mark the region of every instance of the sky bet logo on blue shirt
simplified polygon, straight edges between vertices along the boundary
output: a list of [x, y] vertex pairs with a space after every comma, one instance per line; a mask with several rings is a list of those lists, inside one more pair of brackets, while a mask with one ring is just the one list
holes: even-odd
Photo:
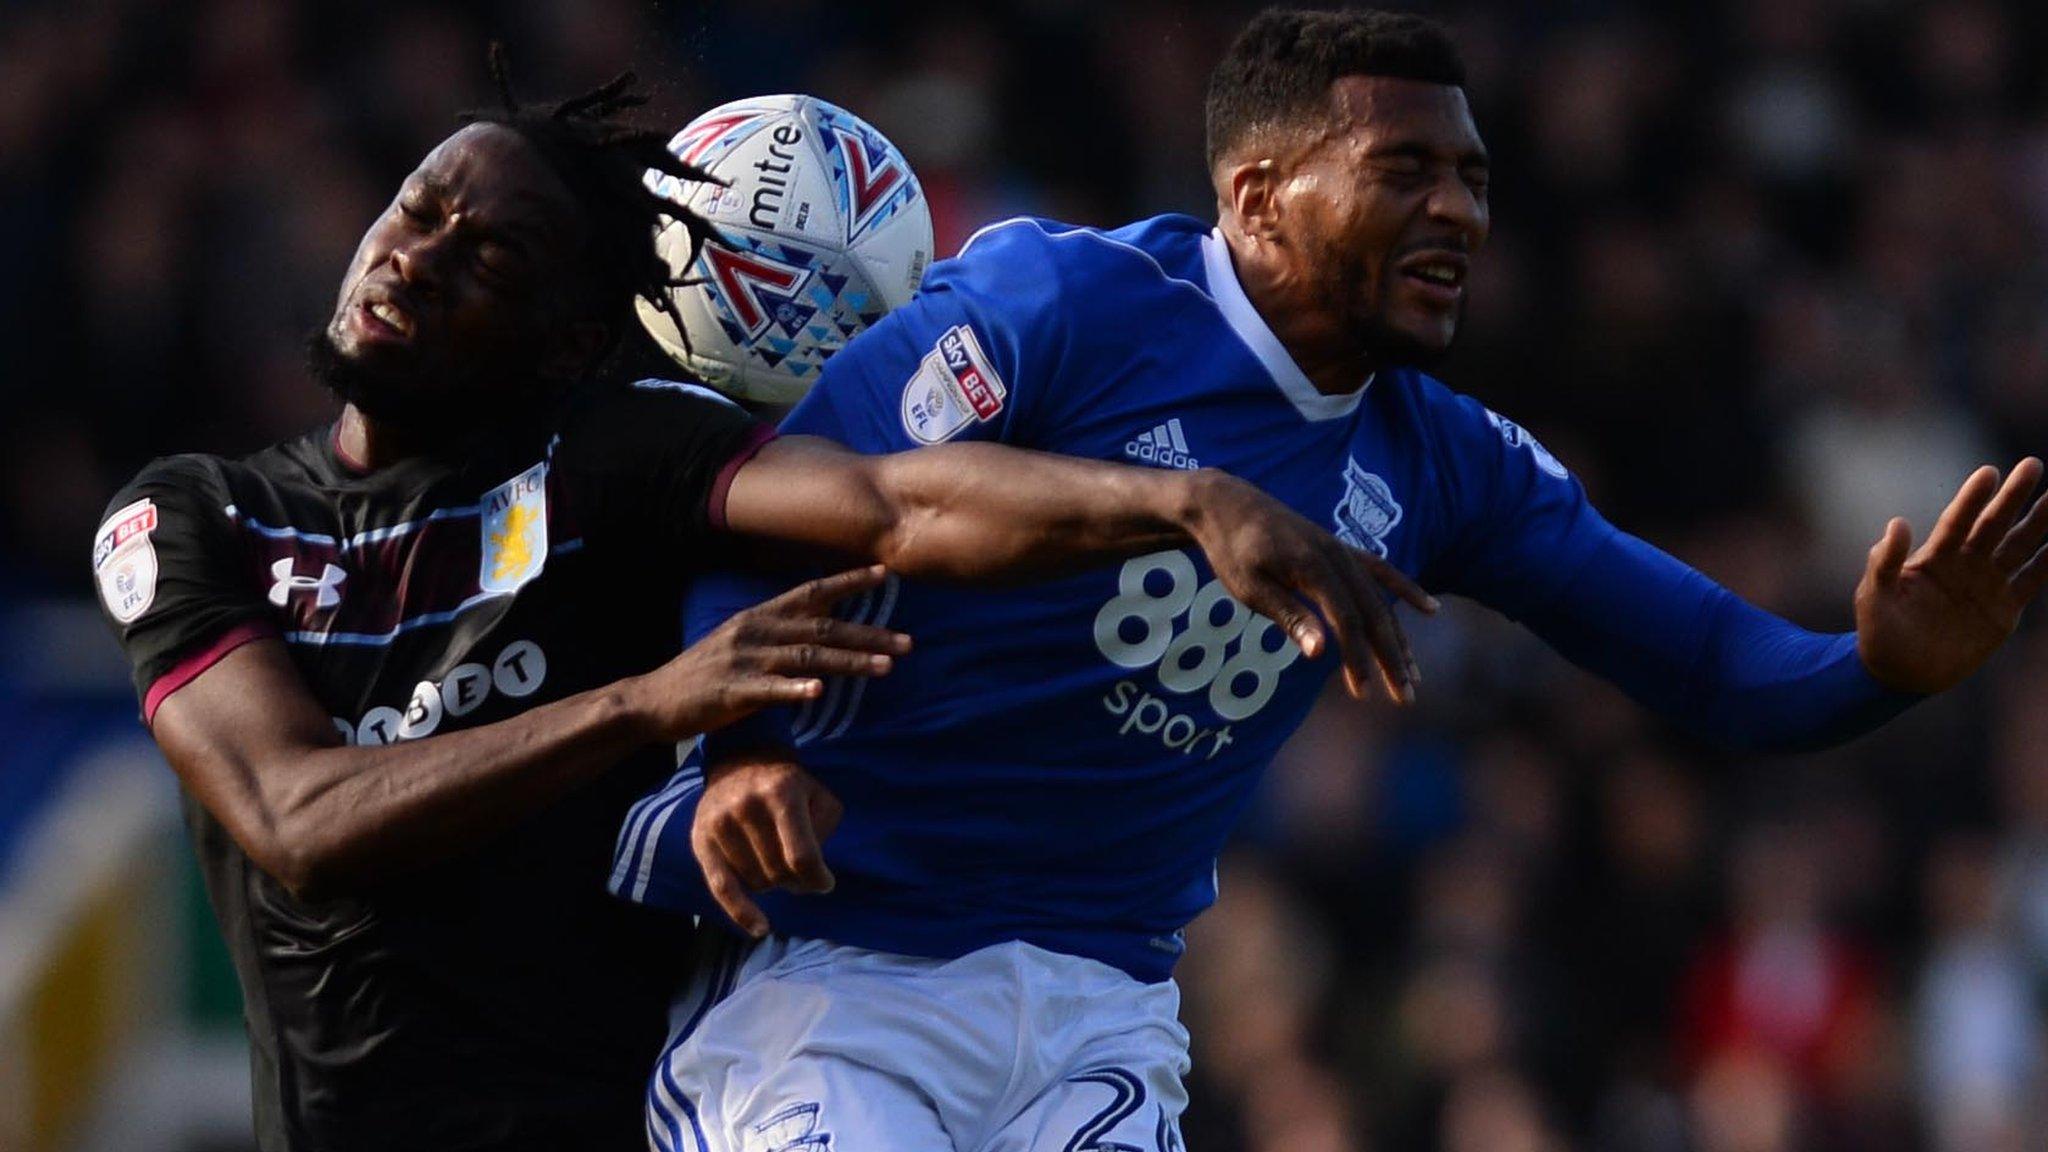
[[906, 384], [902, 399], [902, 423], [909, 436], [923, 444], [937, 444], [952, 437], [973, 422], [985, 422], [1001, 414], [1007, 393], [1006, 386], [989, 361], [970, 327], [958, 324], [943, 333]]

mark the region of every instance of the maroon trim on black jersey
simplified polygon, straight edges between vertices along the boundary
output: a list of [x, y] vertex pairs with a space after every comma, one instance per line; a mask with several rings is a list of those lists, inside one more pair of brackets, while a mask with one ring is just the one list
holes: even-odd
[[253, 621], [231, 628], [209, 644], [188, 654], [152, 682], [144, 695], [142, 713], [146, 725], [152, 722], [154, 715], [164, 700], [207, 670], [235, 649], [249, 642], [276, 636], [277, 630], [267, 622]]
[[329, 438], [330, 448], [337, 462], [347, 471], [359, 476], [368, 475], [372, 470], [369, 466], [350, 455], [342, 445], [341, 434], [341, 424], [338, 420], [332, 427]]
[[726, 501], [730, 486], [739, 469], [757, 454], [760, 449], [778, 435], [772, 425], [762, 424], [753, 429], [737, 451], [720, 469], [714, 480], [709, 499], [708, 516], [711, 527], [718, 531], [726, 531]]

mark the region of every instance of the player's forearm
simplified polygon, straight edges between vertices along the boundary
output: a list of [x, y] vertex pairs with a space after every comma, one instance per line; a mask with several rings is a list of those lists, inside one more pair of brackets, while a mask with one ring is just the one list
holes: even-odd
[[272, 842], [258, 862], [295, 892], [314, 896], [358, 890], [457, 855], [517, 825], [653, 739], [643, 712], [635, 703], [630, 680], [549, 704], [495, 724], [390, 745], [328, 747], [298, 755], [294, 764], [257, 764], [249, 775], [268, 784], [259, 800]]
[[873, 487], [887, 510], [886, 529], [875, 543], [876, 559], [907, 575], [960, 579], [1021, 578], [1071, 571], [1107, 559], [1188, 543], [1204, 508], [1203, 492], [1220, 478], [1211, 473], [1166, 471], [1089, 461], [986, 444], [951, 444], [874, 459]]
[[1913, 699], [1889, 691], [1872, 679], [1856, 653], [1854, 636], [1812, 632], [1748, 604], [1682, 563], [1639, 540], [1616, 532], [1594, 550], [1564, 593], [1524, 620], [1566, 657], [1616, 683], [1630, 695], [1713, 742], [1734, 747], [1787, 750], [1828, 746], [1873, 729], [1911, 704]]
[[1812, 633], [1721, 590], [1709, 624], [1707, 650], [1694, 694], [1695, 727], [1722, 734], [1722, 741], [1737, 746], [1787, 751], [1831, 746], [1875, 729], [1919, 698], [1889, 690], [1872, 677], [1857, 650], [1855, 634]]

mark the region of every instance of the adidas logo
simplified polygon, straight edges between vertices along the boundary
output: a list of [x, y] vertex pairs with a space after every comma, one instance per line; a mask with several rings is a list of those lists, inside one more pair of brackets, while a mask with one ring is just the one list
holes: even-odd
[[1190, 455], [1179, 418], [1172, 419], [1136, 436], [1124, 446], [1124, 455], [1141, 462], [1175, 469], [1192, 470], [1200, 467], [1199, 461]]

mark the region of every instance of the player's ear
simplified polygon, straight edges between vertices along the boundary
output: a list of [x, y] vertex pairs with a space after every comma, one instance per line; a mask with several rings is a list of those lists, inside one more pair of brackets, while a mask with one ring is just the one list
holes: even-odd
[[1226, 161], [1218, 177], [1217, 183], [1224, 200], [1245, 234], [1255, 238], [1267, 238], [1277, 233], [1279, 208], [1277, 168], [1273, 159], [1261, 157]]

